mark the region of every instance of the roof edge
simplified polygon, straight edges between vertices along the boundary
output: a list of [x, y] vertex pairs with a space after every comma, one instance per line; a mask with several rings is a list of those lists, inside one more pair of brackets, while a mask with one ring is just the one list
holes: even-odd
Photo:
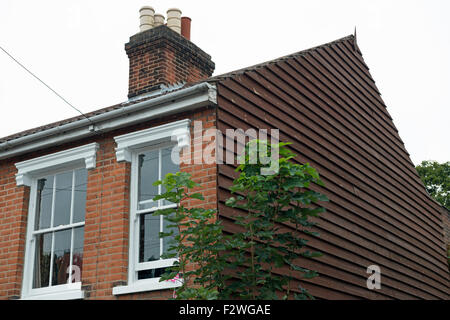
[[47, 147], [61, 144], [111, 131], [141, 122], [172, 114], [191, 110], [208, 105], [217, 103], [216, 98], [216, 87], [206, 82], [201, 82], [190, 87], [152, 98], [129, 105], [123, 105], [119, 108], [89, 117], [84, 117], [77, 120], [54, 127], [0, 143], [0, 160], [2, 160]]
[[354, 40], [355, 45], [357, 49], [356, 38], [354, 34], [350, 34], [350, 35], [313, 47], [290, 54], [283, 56], [247, 67], [239, 69], [219, 75], [208, 78], [206, 81], [211, 82], [215, 82], [224, 80], [235, 76], [244, 74], [244, 73], [256, 70], [260, 68], [293, 58], [294, 57], [302, 56], [311, 52], [327, 47], [334, 45], [334, 44], [349, 40]]

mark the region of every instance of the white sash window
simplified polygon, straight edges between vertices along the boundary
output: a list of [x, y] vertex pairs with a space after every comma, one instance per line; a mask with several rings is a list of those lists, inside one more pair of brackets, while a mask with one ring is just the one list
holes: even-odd
[[131, 161], [130, 212], [130, 233], [128, 286], [113, 287], [113, 294], [122, 294], [178, 287], [181, 283], [168, 281], [159, 282], [160, 276], [168, 266], [172, 266], [176, 259], [162, 259], [162, 254], [168, 251], [170, 238], [159, 239], [159, 232], [177, 231], [172, 228], [168, 229], [166, 220], [161, 216], [152, 216], [157, 209], [173, 207], [177, 205], [164, 200], [153, 200], [155, 196], [164, 192], [162, 186], [153, 186], [154, 182], [163, 178], [168, 173], [175, 173], [179, 171], [179, 149], [189, 144], [189, 120], [184, 120], [120, 136], [115, 138], [117, 144], [116, 153], [118, 161]]
[[16, 176], [17, 185], [30, 185], [30, 197], [22, 293], [22, 299], [79, 299], [84, 297], [81, 287], [81, 279], [83, 264], [83, 250], [88, 168], [95, 168], [95, 156], [98, 145], [94, 143], [84, 146], [17, 163], [18, 172]]

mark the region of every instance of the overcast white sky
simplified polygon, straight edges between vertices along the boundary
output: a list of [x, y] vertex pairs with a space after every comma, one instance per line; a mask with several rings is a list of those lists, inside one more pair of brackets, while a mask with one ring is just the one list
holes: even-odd
[[[177, 7], [192, 19], [191, 40], [210, 55], [216, 64], [216, 75], [286, 55], [352, 34], [356, 25], [359, 46], [398, 130], [415, 164], [428, 158], [442, 162], [450, 160], [450, 1], [316, 1], [241, 1], [230, 0], [224, 1], [198, 0], [184, 1], [134, 0], [120, 1], [0, 0], [0, 44], [80, 110], [87, 112], [125, 101], [127, 97], [128, 75], [128, 59], [123, 48], [130, 36], [138, 32], [138, 9], [144, 5], [152, 5], [156, 11], [165, 15], [168, 8]], [[77, 113], [0, 51], [0, 137], [77, 115]]]

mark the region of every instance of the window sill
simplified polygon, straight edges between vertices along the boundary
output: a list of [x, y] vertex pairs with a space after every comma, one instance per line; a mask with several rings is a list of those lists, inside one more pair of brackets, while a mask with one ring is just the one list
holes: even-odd
[[81, 288], [81, 283], [78, 283], [70, 285], [63, 285], [59, 288], [57, 288], [61, 286], [56, 286], [52, 288], [38, 289], [34, 289], [28, 294], [22, 297], [21, 300], [69, 300], [84, 299], [84, 292]]
[[175, 288], [179, 287], [183, 284], [179, 282], [175, 282], [167, 281], [159, 282], [159, 278], [155, 278], [153, 279], [139, 280], [132, 284], [131, 285], [114, 287], [113, 290], [113, 295], [121, 295], [126, 294], [143, 292], [159, 290]]

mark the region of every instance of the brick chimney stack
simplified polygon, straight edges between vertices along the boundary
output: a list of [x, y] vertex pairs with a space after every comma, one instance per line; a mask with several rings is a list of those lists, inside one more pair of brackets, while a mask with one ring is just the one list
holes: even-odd
[[193, 83], [206, 79], [212, 75], [215, 65], [210, 56], [190, 41], [190, 18], [181, 17], [180, 9], [168, 9], [167, 14], [168, 19], [166, 24], [164, 16], [155, 13], [154, 9], [150, 7], [143, 7], [140, 11], [140, 32], [130, 37], [130, 41], [124, 46], [129, 59], [129, 88], [128, 97], [130, 98], [156, 90], [160, 89], [162, 85], [169, 85], [181, 82]]

